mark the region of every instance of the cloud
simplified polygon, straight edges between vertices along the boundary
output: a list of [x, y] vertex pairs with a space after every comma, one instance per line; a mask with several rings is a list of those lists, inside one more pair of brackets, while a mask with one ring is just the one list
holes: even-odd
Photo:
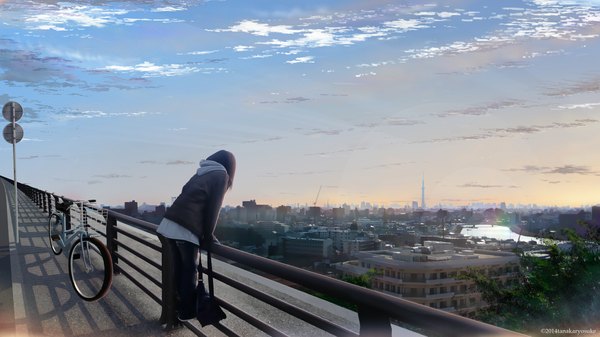
[[196, 164], [195, 162], [182, 160], [176, 160], [172, 161], [166, 162], [166, 165], [192, 165]]
[[495, 102], [477, 106], [461, 109], [449, 110], [441, 113], [435, 114], [439, 117], [464, 116], [477, 116], [484, 115], [491, 111], [501, 110], [504, 109], [519, 106], [523, 104], [521, 101], [515, 100], [502, 100], [504, 101]]
[[551, 89], [548, 89], [545, 93], [545, 95], [553, 97], [560, 96], [569, 96], [586, 93], [596, 93], [600, 92], [600, 77], [595, 78], [582, 80], [576, 82], [568, 86], [563, 86]]
[[142, 160], [137, 162], [138, 164], [151, 165], [194, 165], [197, 163], [195, 162], [184, 160], [175, 160], [163, 162], [164, 161], [148, 160]]
[[201, 68], [187, 64], [169, 64], [157, 65], [151, 62], [146, 61], [133, 66], [111, 65], [98, 69], [100, 70], [129, 73], [141, 73], [142, 78], [149, 77], [165, 77], [180, 76], [195, 73], [212, 73], [225, 72], [226, 68]]
[[207, 31], [218, 32], [227, 32], [242, 33], [246, 33], [259, 36], [268, 36], [271, 34], [295, 34], [302, 31], [294, 29], [290, 26], [284, 25], [275, 25], [273, 26], [265, 23], [261, 23], [255, 20], [244, 20], [237, 23], [237, 24], [225, 29], [213, 29]]
[[300, 103], [308, 101], [312, 100], [311, 99], [306, 97], [301, 96], [297, 96], [295, 97], [291, 97], [287, 98], [284, 100], [271, 100], [259, 101], [258, 104], [280, 104], [284, 103], [287, 104]]
[[559, 106], [558, 109], [574, 110], [575, 109], [595, 109], [596, 107], [600, 107], [600, 103], [584, 103], [582, 104], [574, 104], [563, 106]]
[[92, 176], [95, 177], [107, 179], [112, 179], [127, 178], [131, 178], [131, 176], [130, 175], [126, 175], [113, 173], [108, 173], [110, 174], [96, 175]]
[[69, 110], [65, 113], [59, 114], [57, 117], [61, 119], [87, 119], [100, 118], [123, 117], [142, 117], [152, 115], [160, 114], [161, 113], [141, 111], [137, 112], [106, 112], [98, 110], [86, 110], [82, 111], [78, 110]]
[[286, 102], [293, 102], [295, 103], [309, 101], [310, 99], [305, 97], [299, 96], [298, 97], [294, 97], [288, 98], [287, 97]]
[[238, 45], [233, 47], [233, 50], [237, 52], [245, 52], [251, 50], [255, 48], [254, 46], [240, 45]]
[[320, 135], [325, 135], [332, 136], [339, 135], [344, 132], [346, 131], [350, 131], [351, 129], [346, 130], [342, 129], [331, 129], [327, 130], [323, 129], [312, 129], [308, 131], [303, 134], [307, 136]]
[[285, 62], [289, 64], [308, 63], [314, 63], [314, 57], [312, 56], [306, 56], [304, 57], [299, 57], [293, 60], [289, 60]]
[[539, 174], [543, 174], [547, 175], [549, 174], [572, 175], [596, 175], [600, 176], [600, 171], [595, 171], [586, 166], [578, 165], [567, 164], [567, 165], [552, 167], [544, 166], [528, 165], [518, 168], [505, 169], [502, 171], [513, 172], [521, 172]]
[[543, 173], [550, 174], [557, 174], [568, 175], [572, 174], [583, 175], [599, 175], [599, 173], [594, 171], [591, 171], [588, 167], [584, 166], [569, 165], [565, 165], [563, 166], [554, 168]]
[[329, 157], [330, 155], [339, 154], [352, 153], [360, 151], [368, 150], [368, 148], [364, 147], [356, 147], [354, 148], [344, 149], [332, 151], [328, 151], [312, 153], [307, 153], [303, 155], [308, 156], [312, 156]]
[[378, 122], [364, 122], [355, 124], [356, 127], [365, 128], [374, 128], [386, 126], [411, 126], [420, 124], [424, 124], [424, 122], [419, 120], [415, 120], [402, 118], [392, 117], [388, 117]]
[[208, 51], [194, 51], [183, 53], [179, 53], [176, 55], [195, 55], [193, 56], [202, 55], [207, 55], [219, 52], [219, 50], [210, 50]]
[[518, 168], [505, 169], [502, 171], [517, 172], [521, 172], [536, 173], [550, 169], [547, 167], [543, 167], [532, 165], [525, 165], [524, 167]]
[[462, 185], [458, 185], [457, 187], [466, 188], [480, 188], [484, 189], [501, 188], [519, 188], [518, 186], [512, 185], [489, 185], [476, 183], [470, 182], [471, 183], [466, 183]]
[[414, 143], [435, 143], [448, 142], [472, 140], [480, 140], [494, 138], [502, 138], [516, 135], [533, 134], [542, 132], [548, 130], [580, 127], [584, 127], [599, 122], [595, 119], [579, 119], [572, 122], [556, 122], [544, 125], [519, 126], [507, 128], [484, 129], [481, 133], [477, 134], [433, 139], [413, 142]]
[[261, 175], [261, 177], [268, 178], [276, 178], [280, 176], [305, 176], [316, 175], [332, 173], [340, 172], [340, 170], [310, 170], [306, 171], [302, 171], [284, 172], [266, 172]]
[[260, 139], [255, 139], [243, 141], [242, 143], [246, 144], [263, 142], [267, 142], [278, 141], [283, 139], [283, 137], [274, 136], [276, 137], [272, 137]]
[[404, 165], [415, 163], [413, 162], [397, 162], [393, 163], [388, 163], [376, 165], [368, 166], [361, 168], [367, 170], [395, 167], [402, 166], [406, 166]]
[[30, 155], [32, 156], [22, 157], [17, 158], [20, 160], [27, 160], [40, 159], [55, 158], [59, 158], [62, 156], [58, 155]]
[[153, 9], [150, 10], [153, 12], [172, 12], [183, 11], [187, 9], [185, 7], [181, 7], [165, 6], [166, 7], [161, 7]]
[[29, 29], [38, 30], [47, 30], [64, 31], [72, 29], [75, 27], [82, 27], [86, 28], [91, 27], [100, 28], [104, 27], [108, 24], [113, 24], [122, 23], [121, 17], [130, 11], [122, 9], [114, 9], [81, 5], [70, 3], [62, 2], [54, 5], [41, 5], [37, 12], [32, 13], [26, 17], [24, 21], [27, 25]]

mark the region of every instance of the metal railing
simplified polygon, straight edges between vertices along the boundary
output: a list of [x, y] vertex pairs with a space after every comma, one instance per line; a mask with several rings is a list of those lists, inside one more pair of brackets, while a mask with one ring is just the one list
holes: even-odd
[[[358, 333], [336, 324], [292, 304], [249, 286], [221, 273], [213, 272], [215, 279], [335, 336], [391, 336], [391, 320], [411, 325], [427, 334], [443, 336], [522, 336], [517, 333], [454, 314], [408, 301], [397, 297], [347, 283], [343, 281], [251, 254], [219, 244], [213, 243], [210, 248], [213, 254], [264, 273], [270, 274], [323, 294], [342, 299], [357, 306], [360, 329]], [[160, 322], [170, 328], [175, 327], [181, 324], [176, 317], [176, 301], [171, 248], [168, 240], [156, 233], [157, 225], [108, 209], [105, 234], [107, 246], [112, 256], [115, 273], [124, 276], [148, 295], [162, 307]], [[218, 303], [226, 310], [260, 330], [272, 336], [288, 336], [272, 325], [246, 313], [232, 303], [217, 298]], [[24, 184], [19, 184], [19, 188], [45, 212], [52, 212], [58, 196]], [[128, 239], [161, 253], [161, 261], [157, 262], [141, 254], [124, 243]], [[138, 234], [128, 230], [117, 223], [123, 223], [158, 237], [160, 246]], [[143, 262], [160, 272], [160, 281], [146, 268], [137, 264]], [[214, 326], [230, 337], [238, 334], [221, 324]], [[194, 325], [187, 322], [182, 323], [199, 336], [205, 336], [203, 332]], [[160, 298], [149, 289], [148, 284], [152, 284], [162, 289]], [[122, 252], [126, 251], [140, 260], [136, 263]], [[144, 277], [143, 281], [133, 275], [135, 273]]]

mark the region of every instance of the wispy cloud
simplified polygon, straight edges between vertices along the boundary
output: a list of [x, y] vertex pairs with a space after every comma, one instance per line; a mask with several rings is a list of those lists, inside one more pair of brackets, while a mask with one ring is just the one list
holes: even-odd
[[191, 55], [195, 56], [202, 55], [207, 55], [219, 52], [219, 50], [209, 50], [207, 51], [194, 51], [183, 53], [179, 53], [176, 55]]
[[293, 29], [293, 26], [283, 25], [271, 25], [264, 23], [259, 22], [256, 20], [244, 20], [237, 23], [237, 24], [224, 29], [212, 29], [207, 31], [218, 32], [227, 32], [242, 33], [246, 33], [259, 36], [268, 36], [272, 34], [295, 34], [303, 31], [301, 30]]
[[195, 165], [198, 163], [186, 160], [175, 160], [167, 161], [147, 160], [141, 160], [143, 161], [138, 161], [139, 164], [152, 165]]
[[570, 96], [579, 94], [590, 93], [596, 93], [600, 92], [600, 77], [595, 78], [586, 79], [574, 82], [566, 86], [560, 85], [555, 88], [551, 88], [546, 91], [545, 95], [553, 97], [558, 96]]
[[58, 3], [53, 5], [48, 5], [38, 4], [42, 7], [39, 12], [32, 14], [24, 19], [30, 29], [39, 30], [46, 30], [65, 31], [75, 27], [93, 27], [100, 28], [104, 27], [108, 24], [122, 22], [122, 16], [130, 12], [124, 9], [114, 9], [75, 4], [71, 3]]
[[169, 64], [157, 65], [151, 62], [145, 61], [145, 62], [131, 66], [115, 65], [111, 65], [98, 69], [107, 71], [127, 73], [139, 73], [141, 77], [165, 77], [180, 76], [195, 73], [202, 73], [206, 74], [227, 72], [227, 68], [203, 68], [188, 64]]
[[356, 147], [354, 148], [344, 149], [332, 151], [327, 151], [319, 152], [307, 153], [303, 155], [308, 156], [313, 156], [328, 157], [332, 155], [343, 154], [351, 154], [360, 151], [364, 151], [369, 149], [366, 147]]
[[192, 165], [196, 164], [195, 162], [183, 160], [176, 160], [172, 161], [166, 162], [166, 165]]
[[94, 175], [93, 177], [101, 178], [106, 179], [114, 179], [127, 178], [131, 178], [131, 176], [129, 175], [113, 173], [108, 173], [110, 174]]
[[599, 175], [599, 172], [595, 171], [593, 171], [589, 168], [585, 166], [567, 165], [559, 167], [556, 167], [544, 173], [549, 174], [557, 174], [568, 175], [572, 174], [583, 175]]
[[466, 188], [479, 188], [484, 189], [503, 188], [519, 188], [519, 186], [513, 185], [501, 185], [483, 184], [471, 182], [460, 185], [457, 185], [457, 187]]
[[546, 166], [526, 165], [519, 168], [515, 168], [505, 169], [502, 171], [513, 172], [521, 172], [537, 174], [543, 174], [547, 175], [551, 174], [556, 175], [593, 175], [600, 176], [600, 172], [583, 165], [579, 165], [567, 164], [567, 165], [551, 167]]
[[457, 141], [480, 140], [494, 138], [501, 138], [522, 135], [538, 133], [554, 129], [562, 129], [579, 127], [583, 127], [599, 122], [595, 119], [579, 119], [572, 122], [556, 122], [549, 124], [541, 125], [519, 126], [507, 128], [501, 128], [485, 129], [481, 132], [477, 134], [439, 138], [421, 141], [417, 141], [412, 143], [431, 143], [452, 142]]
[[578, 104], [564, 105], [558, 106], [558, 109], [574, 110], [577, 109], [594, 109], [598, 107], [600, 107], [600, 103], [584, 103], [582, 104]]
[[306, 56], [304, 57], [300, 57], [296, 58], [293, 60], [286, 61], [286, 63], [292, 64], [305, 63], [314, 63], [314, 57], [312, 56]]
[[85, 111], [77, 110], [69, 110], [65, 113], [58, 114], [56, 118], [63, 119], [85, 119], [100, 118], [123, 117], [141, 117], [160, 114], [161, 113], [155, 112], [148, 112], [144, 111], [134, 112], [107, 112], [96, 110], [83, 110]]
[[467, 108], [461, 109], [450, 110], [435, 114], [439, 117], [464, 116], [478, 116], [487, 114], [492, 111], [495, 111], [520, 106], [524, 103], [522, 101], [514, 100], [504, 100], [500, 101]]

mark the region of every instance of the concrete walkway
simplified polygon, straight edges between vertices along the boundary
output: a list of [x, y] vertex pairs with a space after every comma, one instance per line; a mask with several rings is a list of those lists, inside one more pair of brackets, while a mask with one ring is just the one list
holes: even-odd
[[19, 191], [19, 229], [20, 239], [18, 245], [14, 242], [12, 219], [14, 196], [14, 186], [0, 179], [0, 221], [6, 221], [2, 226], [8, 225], [9, 245], [0, 252], [0, 336], [165, 336], [193, 336], [191, 332], [184, 328], [169, 332], [164, 331], [159, 324], [160, 306], [126, 279], [118, 276], [114, 277], [112, 288], [106, 297], [96, 302], [86, 302], [80, 299], [72, 288], [68, 275], [67, 257], [63, 254], [56, 256], [51, 252], [47, 236], [47, 216], [27, 197]]

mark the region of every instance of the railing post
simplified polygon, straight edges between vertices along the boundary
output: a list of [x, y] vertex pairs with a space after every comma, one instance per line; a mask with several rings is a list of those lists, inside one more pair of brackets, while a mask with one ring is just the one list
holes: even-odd
[[47, 211], [47, 193], [45, 190], [42, 194], [42, 204], [43, 212], [46, 213]]
[[389, 317], [384, 313], [372, 308], [364, 306], [359, 306], [358, 311], [359, 320], [360, 328], [360, 337], [391, 337], [392, 333], [390, 321]]
[[176, 310], [177, 302], [175, 286], [176, 286], [176, 281], [175, 269], [173, 263], [173, 248], [170, 241], [162, 235], [157, 234], [162, 246], [162, 308], [161, 312], [160, 323], [166, 325], [166, 329], [172, 329], [181, 325], [181, 324], [177, 318]]
[[118, 257], [116, 254], [118, 250], [117, 239], [117, 221], [115, 217], [110, 214], [110, 211], [107, 216], [106, 235], [106, 239], [107, 247], [111, 255], [113, 264], [113, 274], [119, 274], [120, 272], [118, 265]]

